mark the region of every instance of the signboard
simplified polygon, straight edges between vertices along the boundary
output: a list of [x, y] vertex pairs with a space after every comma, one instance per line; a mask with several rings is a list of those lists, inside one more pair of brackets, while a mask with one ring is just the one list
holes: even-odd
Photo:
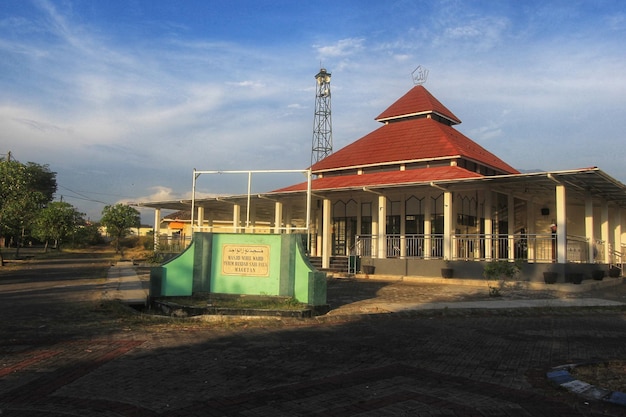
[[268, 277], [269, 273], [270, 245], [251, 245], [229, 244], [222, 245], [222, 273], [226, 275]]

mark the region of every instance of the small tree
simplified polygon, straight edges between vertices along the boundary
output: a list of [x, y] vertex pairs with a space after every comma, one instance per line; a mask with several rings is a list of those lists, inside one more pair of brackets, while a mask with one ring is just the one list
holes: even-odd
[[[28, 233], [39, 211], [50, 201], [57, 188], [56, 181], [56, 173], [49, 170], [48, 165], [41, 165], [31, 162], [23, 164], [15, 160], [0, 160], [0, 236], [6, 240], [14, 242], [16, 249], [16, 257], [18, 257], [23, 237]], [[0, 251], [0, 266], [3, 259]]]
[[72, 244], [76, 247], [81, 247], [85, 246], [98, 245], [104, 243], [104, 239], [100, 233], [99, 226], [96, 224], [87, 223], [78, 227], [72, 237]]
[[[500, 296], [502, 290], [506, 288], [507, 281], [516, 277], [521, 269], [521, 262], [519, 261], [512, 262], [506, 261], [494, 261], [486, 263], [483, 272], [483, 276], [488, 280], [489, 295], [493, 297]], [[490, 281], [496, 281], [492, 284]]]
[[112, 237], [117, 253], [123, 254], [121, 247], [121, 240], [129, 234], [132, 227], [140, 227], [140, 212], [134, 208], [124, 204], [119, 203], [113, 206], [107, 205], [102, 212], [101, 224], [106, 227], [108, 234]]
[[73, 235], [78, 227], [84, 223], [83, 214], [77, 211], [71, 204], [63, 202], [52, 202], [40, 211], [34, 225], [33, 236], [45, 242], [45, 246], [44, 251], [47, 252], [48, 246], [50, 239], [54, 242], [56, 248], [60, 250], [61, 243]]

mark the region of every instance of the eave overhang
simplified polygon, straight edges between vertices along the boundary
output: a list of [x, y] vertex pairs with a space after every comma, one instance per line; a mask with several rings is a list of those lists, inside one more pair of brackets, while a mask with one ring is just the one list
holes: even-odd
[[[313, 193], [319, 196], [348, 191], [360, 192], [373, 191], [395, 190], [399, 188], [420, 187], [439, 187], [452, 191], [483, 189], [490, 189], [504, 193], [511, 193], [517, 197], [532, 200], [542, 196], [553, 196], [555, 187], [559, 184], [565, 185], [569, 195], [576, 196], [580, 199], [589, 198], [626, 208], [626, 186], [596, 167], [578, 169], [489, 176], [482, 176], [448, 179], [434, 179], [409, 182], [378, 184], [359, 183], [343, 187], [324, 188], [315, 186], [318, 179], [313, 180]], [[295, 201], [305, 202], [302, 198], [306, 193], [306, 187], [299, 189], [297, 184], [289, 189], [278, 190], [252, 196], [255, 200], [255, 208], [270, 213], [274, 208], [274, 200]], [[232, 214], [232, 204], [247, 204], [247, 194], [195, 199], [196, 206]], [[136, 206], [168, 210], [191, 210], [191, 200], [171, 200], [165, 201], [139, 202]]]

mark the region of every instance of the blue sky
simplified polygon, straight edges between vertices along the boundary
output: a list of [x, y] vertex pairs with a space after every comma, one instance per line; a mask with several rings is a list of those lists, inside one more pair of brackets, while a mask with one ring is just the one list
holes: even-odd
[[[624, 134], [626, 123], [626, 1], [574, 1], [363, 0], [324, 2], [277, 1], [47, 0], [0, 0], [0, 155], [9, 152], [20, 161], [47, 164], [57, 175], [60, 196], [97, 221], [105, 204], [190, 197], [193, 170], [305, 169], [310, 161], [315, 95], [315, 80], [320, 64], [331, 72], [333, 138], [335, 151], [380, 126], [373, 118], [412, 87], [411, 72], [420, 64], [430, 71], [425, 87], [464, 122], [456, 128], [520, 170], [556, 170], [597, 166], [621, 182], [626, 182]], [[198, 183], [200, 193], [246, 192], [223, 178]], [[152, 213], [145, 212], [144, 221], [152, 223]], [[287, 184], [267, 183], [264, 190]]]

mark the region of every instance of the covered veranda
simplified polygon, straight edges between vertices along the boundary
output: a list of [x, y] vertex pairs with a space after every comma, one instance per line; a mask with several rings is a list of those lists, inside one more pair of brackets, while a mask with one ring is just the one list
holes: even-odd
[[564, 278], [568, 272], [577, 269], [587, 275], [597, 268], [608, 270], [612, 266], [622, 266], [624, 249], [622, 225], [626, 206], [626, 187], [596, 167], [582, 169], [406, 183], [356, 183], [326, 187], [322, 178], [312, 180], [310, 194], [305, 183], [266, 193], [226, 196], [189, 200], [139, 203], [155, 209], [155, 244], [161, 234], [161, 210], [193, 210], [191, 230], [236, 233], [301, 233], [310, 256], [323, 269], [344, 265], [346, 271], [358, 272], [348, 259], [357, 257], [361, 265], [373, 266], [377, 274], [413, 276], [438, 276], [441, 266], [453, 264], [457, 278], [480, 278], [483, 263], [496, 260], [523, 261], [524, 280], [538, 280], [542, 271], [558, 271]]

